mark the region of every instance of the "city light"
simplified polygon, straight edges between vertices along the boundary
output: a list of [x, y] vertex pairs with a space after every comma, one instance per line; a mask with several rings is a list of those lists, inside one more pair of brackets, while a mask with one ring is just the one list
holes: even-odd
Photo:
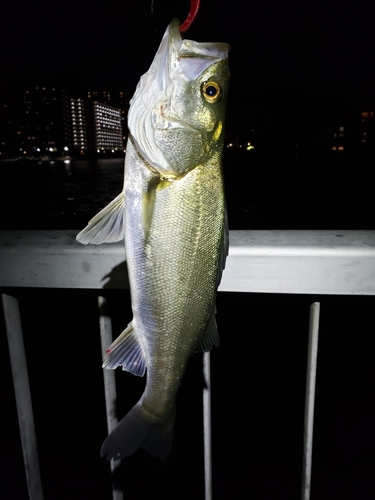
[[[23, 92], [23, 101], [11, 105], [1, 104], [0, 125], [0, 140], [2, 157], [42, 157], [46, 159], [57, 155], [73, 157], [87, 155], [94, 153], [100, 156], [110, 153], [114, 156], [122, 151], [126, 152], [125, 147], [127, 132], [125, 118], [129, 105], [124, 93], [109, 91], [88, 91], [85, 98], [71, 96], [65, 90], [58, 94], [54, 88], [35, 87]], [[359, 110], [353, 120], [347, 119], [325, 127], [323, 131], [317, 128], [314, 132], [301, 130], [300, 134], [304, 142], [300, 143], [300, 147], [290, 148], [290, 154], [302, 155], [316, 143], [320, 149], [346, 154], [352, 151], [360, 151], [369, 154], [374, 150], [375, 124], [375, 112], [372, 108], [363, 111]], [[225, 147], [229, 153], [251, 151], [255, 148], [254, 141], [259, 155], [267, 148], [273, 148], [279, 131], [264, 128], [263, 130], [249, 127], [238, 136], [234, 133], [228, 134]]]

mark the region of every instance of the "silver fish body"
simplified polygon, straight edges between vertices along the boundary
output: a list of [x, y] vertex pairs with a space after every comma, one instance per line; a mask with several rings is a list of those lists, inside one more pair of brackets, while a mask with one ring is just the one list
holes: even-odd
[[109, 349], [105, 366], [112, 368], [119, 366], [137, 375], [143, 375], [147, 367], [147, 380], [145, 390], [140, 400], [120, 422], [103, 444], [102, 455], [108, 459], [129, 456], [142, 446], [155, 456], [163, 459], [169, 454], [172, 443], [176, 394], [190, 355], [199, 350], [208, 350], [218, 343], [215, 316], [215, 297], [228, 249], [228, 243], [221, 159], [224, 139], [224, 118], [229, 75], [227, 61], [228, 46], [224, 44], [206, 44], [181, 39], [177, 19], [167, 29], [150, 69], [141, 79], [131, 103], [128, 119], [130, 134], [128, 141], [125, 163], [124, 190], [110, 205], [101, 211], [76, 238], [84, 244], [116, 241], [124, 237], [132, 301], [133, 321]]

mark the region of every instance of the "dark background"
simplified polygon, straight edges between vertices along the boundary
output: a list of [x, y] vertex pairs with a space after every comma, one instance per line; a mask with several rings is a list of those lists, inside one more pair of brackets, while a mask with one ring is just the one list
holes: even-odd
[[[295, 0], [283, 2], [272, 0], [257, 2], [202, 0], [197, 20], [184, 37], [204, 41], [225, 41], [231, 45], [230, 59], [231, 79], [230, 101], [228, 108], [228, 126], [230, 130], [273, 119], [290, 127], [302, 121], [306, 123], [327, 121], [333, 114], [349, 112], [354, 107], [374, 105], [375, 72], [374, 3], [369, 0], [319, 0], [302, 2]], [[0, 88], [7, 89], [31, 83], [67, 87], [126, 89], [133, 92], [140, 75], [147, 71], [167, 24], [174, 15], [184, 20], [189, 9], [189, 0], [120, 1], [114, 0], [99, 4], [80, 0], [35, 1], [5, 0], [0, 5]]]
[[[185, 37], [205, 41], [225, 41], [231, 45], [230, 60], [231, 80], [227, 127], [229, 133], [246, 135], [253, 127], [270, 132], [277, 141], [255, 149], [251, 161], [238, 151], [225, 158], [226, 184], [231, 229], [321, 228], [374, 229], [373, 158], [329, 157], [329, 173], [321, 160], [320, 151], [307, 153], [303, 160], [280, 146], [304, 133], [306, 138], [321, 128], [337, 125], [374, 105], [375, 72], [374, 3], [367, 1], [254, 2], [202, 0], [199, 17]], [[318, 298], [322, 303], [315, 425], [312, 500], [372, 500], [374, 496], [374, 367], [371, 347], [374, 328], [374, 303], [372, 297], [306, 297], [219, 293], [217, 309], [221, 346], [212, 353], [214, 499], [291, 500], [300, 498], [304, 397], [309, 303]], [[100, 446], [106, 434], [96, 295], [81, 291], [33, 290], [32, 294], [18, 290], [28, 360], [45, 500], [110, 499], [110, 476], [108, 464], [99, 458]], [[154, 2], [151, 17], [151, 2], [109, 1], [100, 5], [79, 0], [22, 2], [5, 0], [0, 6], [0, 93], [40, 83], [83, 88], [127, 88], [132, 93], [140, 75], [148, 69], [170, 17], [186, 17], [189, 2]], [[117, 478], [127, 497], [171, 499], [203, 499], [203, 451], [201, 411], [201, 360], [199, 354], [191, 360], [179, 394], [175, 444], [171, 459], [158, 463], [142, 451], [125, 461]], [[64, 178], [53, 201], [49, 190], [56, 179], [46, 175], [46, 166], [39, 166], [32, 172], [21, 165], [12, 174], [11, 190], [2, 185], [2, 211], [7, 221], [1, 227], [38, 229], [82, 227], [87, 219], [77, 218], [75, 209], [54, 207], [67, 198], [65, 170], [55, 171]], [[1, 380], [0, 430], [1, 434], [0, 461], [1, 497], [8, 500], [22, 500], [27, 498], [6, 340], [2, 325], [0, 352]], [[120, 416], [124, 415], [142, 393], [143, 381], [118, 370]], [[119, 334], [131, 318], [129, 293], [108, 294], [114, 319], [114, 333]], [[12, 190], [19, 180], [20, 198], [13, 197]]]
[[[318, 364], [313, 465], [312, 500], [373, 500], [375, 493], [373, 480], [374, 406], [373, 402], [374, 374], [372, 339], [375, 326], [372, 297], [320, 297], [219, 293], [217, 304], [217, 320], [222, 344], [211, 353], [212, 385], [213, 498], [222, 500], [233, 499], [296, 500], [300, 498], [301, 486], [304, 400], [309, 305], [314, 300], [321, 300], [321, 323]], [[111, 482], [108, 463], [99, 458], [99, 452], [106, 430], [99, 335], [95, 292], [47, 290], [33, 290], [33, 294], [17, 290], [22, 316], [45, 500], [88, 499], [109, 500]], [[163, 462], [152, 458], [142, 450], [123, 461], [115, 482], [124, 489], [125, 498], [130, 497], [181, 500], [204, 499], [202, 408], [202, 362], [200, 354], [191, 358], [178, 395], [174, 447], [170, 458]], [[3, 499], [22, 500], [27, 498], [17, 420], [5, 337], [2, 333], [0, 347], [2, 382], [0, 469]], [[117, 369], [119, 416], [124, 415], [139, 398], [143, 390], [144, 380]], [[131, 318], [129, 292], [110, 293], [106, 291], [113, 316], [115, 336]]]

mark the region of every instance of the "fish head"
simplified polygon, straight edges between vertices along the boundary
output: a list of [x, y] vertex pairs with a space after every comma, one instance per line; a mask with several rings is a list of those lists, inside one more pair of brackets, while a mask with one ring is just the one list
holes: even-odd
[[149, 70], [141, 78], [131, 102], [128, 117], [128, 127], [133, 140], [139, 152], [149, 164], [161, 174], [173, 177], [180, 177], [200, 164], [207, 162], [212, 155], [220, 155], [223, 148], [225, 111], [229, 79], [228, 60], [229, 45], [222, 43], [203, 43], [180, 38], [179, 21], [176, 19], [171, 22], [166, 31]]

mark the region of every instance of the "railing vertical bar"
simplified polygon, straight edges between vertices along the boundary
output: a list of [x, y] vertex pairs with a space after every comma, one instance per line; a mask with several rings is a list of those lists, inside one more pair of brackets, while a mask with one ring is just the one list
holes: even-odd
[[305, 417], [304, 440], [303, 463], [302, 492], [302, 500], [309, 500], [311, 491], [312, 450], [313, 446], [313, 434], [314, 416], [315, 394], [317, 363], [319, 329], [320, 307], [320, 302], [314, 302], [310, 307], [309, 333], [306, 386], [305, 405]]
[[23, 337], [18, 300], [16, 298], [6, 294], [2, 294], [2, 300], [9, 351], [13, 380], [22, 447], [26, 478], [29, 497], [30, 500], [43, 500], [43, 494], [37, 448], [32, 404]]
[[[116, 426], [118, 422], [116, 411], [116, 387], [114, 370], [103, 369], [104, 386], [106, 407], [107, 423], [108, 433], [110, 433]], [[112, 331], [112, 322], [108, 310], [107, 299], [101, 296], [98, 297], [99, 317], [99, 321], [101, 341], [102, 359], [104, 361], [107, 348], [109, 347], [113, 340]], [[123, 493], [115, 488], [114, 484], [112, 484], [112, 492], [113, 500], [123, 500]], [[110, 463], [112, 475], [121, 462], [122, 461], [113, 459]]]
[[210, 361], [210, 352], [203, 352], [203, 373], [204, 377], [203, 400], [203, 416], [204, 438], [204, 458], [205, 480], [205, 500], [212, 500], [212, 461], [211, 438], [211, 384]]

